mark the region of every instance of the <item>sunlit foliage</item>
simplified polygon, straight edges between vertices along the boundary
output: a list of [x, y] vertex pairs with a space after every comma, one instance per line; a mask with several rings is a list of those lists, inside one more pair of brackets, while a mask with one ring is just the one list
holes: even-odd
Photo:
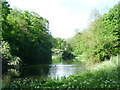
[[104, 61], [105, 59], [109, 60], [110, 58], [111, 57], [117, 55], [117, 52], [118, 54], [120, 50], [119, 49], [120, 45], [119, 47], [119, 40], [120, 34], [119, 34], [120, 32], [119, 27], [120, 23], [119, 25], [120, 18], [119, 20], [120, 14], [118, 10], [120, 10], [117, 8], [120, 8], [120, 4], [118, 2], [118, 4], [114, 6], [114, 7], [109, 10], [109, 12], [98, 18], [91, 22], [89, 28], [88, 28], [85, 30], [81, 32], [78, 32], [74, 37], [69, 40], [70, 45], [73, 47], [73, 51], [76, 56], [81, 55], [87, 55], [85, 56], [89, 58], [85, 58], [89, 61], [92, 60], [90, 61], [97, 62]]
[[21, 62], [20, 58], [15, 56], [12, 56], [10, 50], [10, 46], [7, 42], [3, 41], [1, 43], [2, 48], [1, 46], [0, 50], [0, 54], [2, 54], [2, 63], [3, 67], [6, 65], [19, 65]]

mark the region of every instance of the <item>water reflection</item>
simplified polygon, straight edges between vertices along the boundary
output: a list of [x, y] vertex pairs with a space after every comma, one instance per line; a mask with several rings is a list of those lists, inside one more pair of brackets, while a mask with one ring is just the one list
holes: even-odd
[[[3, 83], [8, 83], [12, 80], [19, 78], [30, 78], [32, 79], [37, 78], [41, 79], [42, 78], [48, 78], [48, 76], [52, 77], [53, 78], [57, 78], [57, 77], [61, 78], [62, 77], [66, 77], [70, 75], [77, 74], [75, 73], [80, 73], [81, 69], [81, 66], [73, 64], [67, 64], [59, 63], [59, 64], [43, 65], [26, 66], [25, 66], [21, 68], [19, 69], [21, 70], [13, 69], [9, 69], [5, 71], [7, 72], [3, 74]], [[9, 79], [7, 78], [10, 77]]]
[[52, 67], [50, 69], [50, 74], [52, 78], [56, 78], [59, 77], [59, 78], [63, 77], [67, 77], [67, 76], [75, 74], [79, 72], [80, 71], [80, 67], [76, 67], [76, 65], [67, 65], [66, 63], [66, 65], [62, 63], [58, 64], [51, 65]]
[[30, 66], [24, 67], [20, 70], [21, 74], [20, 76], [21, 78], [30, 77], [44, 77], [44, 78], [48, 76], [49, 72], [49, 70], [51, 66], [47, 65], [36, 65], [34, 66]]

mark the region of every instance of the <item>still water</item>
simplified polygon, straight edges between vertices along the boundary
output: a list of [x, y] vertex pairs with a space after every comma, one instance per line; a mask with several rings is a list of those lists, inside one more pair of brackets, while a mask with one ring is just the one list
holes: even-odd
[[22, 78], [46, 78], [50, 77], [54, 78], [69, 77], [67, 76], [72, 75], [80, 73], [83, 69], [81, 66], [82, 65], [72, 64], [68, 64], [58, 63], [58, 64], [42, 65], [41, 65], [25, 66], [20, 69], [21, 70], [13, 69], [8, 69], [6, 73], [2, 75], [4, 76], [8, 76], [6, 77], [3, 78], [5, 79], [9, 78], [7, 77], [9, 76], [13, 78], [11, 79]]
[[70, 75], [73, 75], [79, 73], [81, 68], [79, 65], [71, 64], [66, 64], [61, 63], [57, 64], [50, 65], [51, 67], [49, 73], [50, 76], [54, 78], [59, 77], [60, 78], [65, 76], [66, 77]]

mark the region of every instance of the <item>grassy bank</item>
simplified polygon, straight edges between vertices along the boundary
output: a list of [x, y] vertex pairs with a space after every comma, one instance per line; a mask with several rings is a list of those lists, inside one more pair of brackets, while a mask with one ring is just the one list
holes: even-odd
[[91, 66], [88, 67], [87, 70], [78, 75], [72, 75], [66, 78], [64, 77], [60, 79], [50, 79], [52, 78], [44, 79], [39, 79], [41, 80], [37, 79], [33, 80], [26, 78], [22, 80], [23, 79], [18, 79], [15, 81], [14, 81], [5, 87], [6, 88], [36, 88], [49, 89], [47, 88], [54, 89], [58, 88], [60, 89], [64, 89], [71, 88], [69, 89], [85, 88], [120, 88], [119, 82], [120, 83], [119, 77], [120, 73], [119, 72], [120, 66], [118, 65], [118, 61], [116, 60], [111, 61], [113, 62], [109, 61], [105, 61], [101, 63]]

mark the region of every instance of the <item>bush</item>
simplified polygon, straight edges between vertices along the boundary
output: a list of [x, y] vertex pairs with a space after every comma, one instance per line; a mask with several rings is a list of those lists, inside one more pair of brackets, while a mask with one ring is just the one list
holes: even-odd
[[10, 51], [10, 47], [9, 43], [5, 41], [1, 41], [1, 45], [0, 52], [2, 55], [2, 62], [3, 66], [8, 65], [16, 65], [20, 64], [21, 60], [19, 57], [13, 56], [12, 56]]

